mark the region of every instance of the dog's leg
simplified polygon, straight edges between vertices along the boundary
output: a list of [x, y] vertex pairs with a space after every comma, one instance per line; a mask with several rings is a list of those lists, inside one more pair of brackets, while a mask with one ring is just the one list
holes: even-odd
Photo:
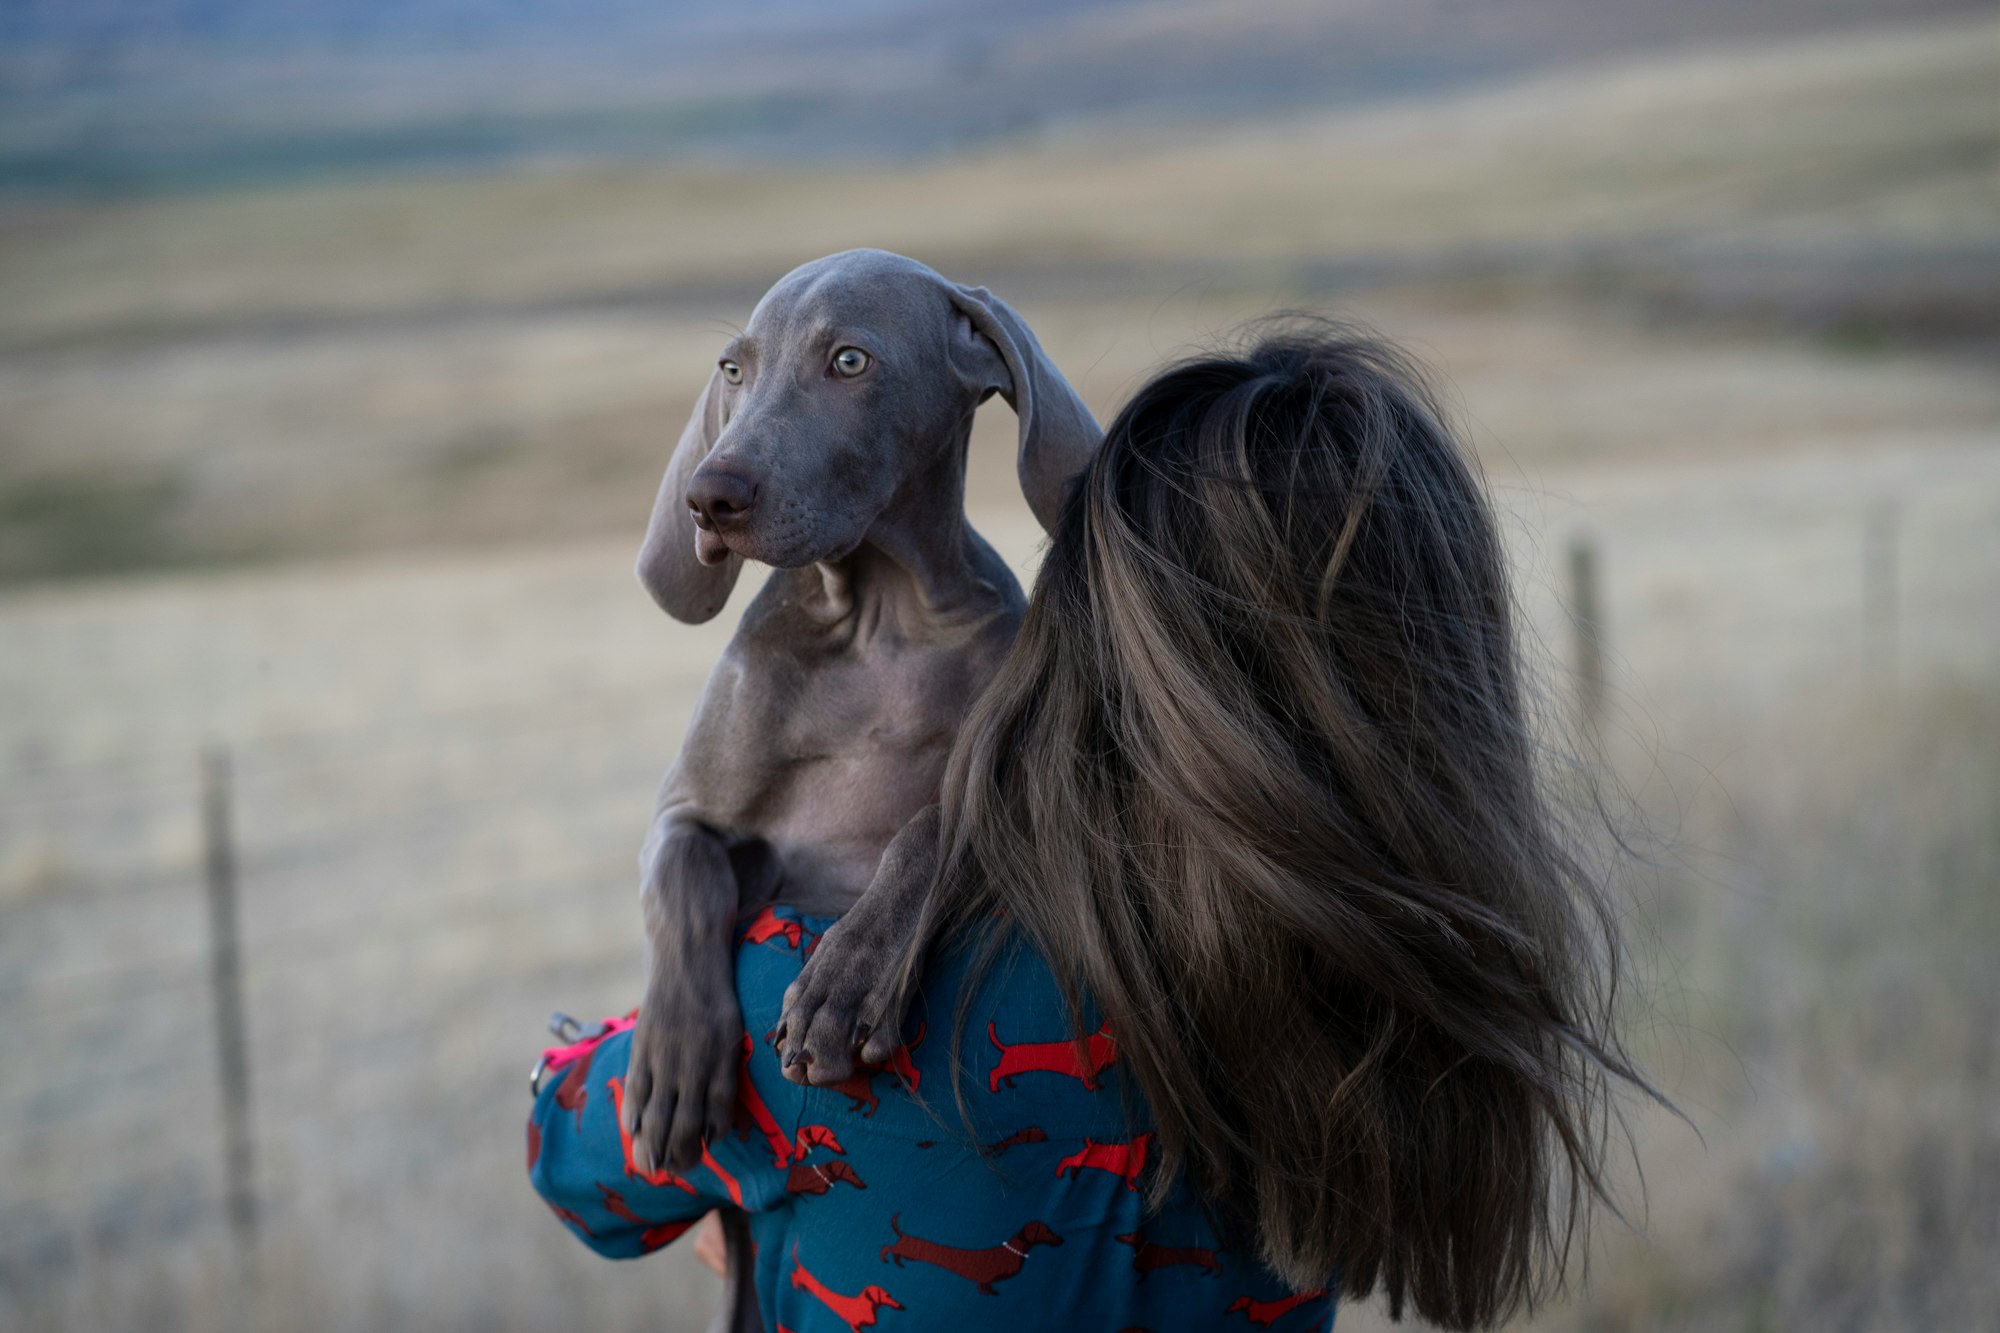
[[938, 807], [932, 804], [913, 817], [886, 847], [873, 880], [852, 908], [828, 929], [798, 978], [787, 990], [777, 1030], [782, 1072], [795, 1083], [828, 1086], [851, 1077], [858, 1049], [862, 1063], [882, 1063], [900, 1046], [902, 1021], [909, 1000], [898, 963], [917, 926], [937, 863]]
[[651, 1171], [663, 1163], [683, 1172], [698, 1162], [704, 1142], [719, 1139], [730, 1127], [743, 1029], [734, 987], [732, 934], [740, 893], [728, 852], [719, 836], [679, 812], [662, 812], [648, 840], [641, 896], [651, 951], [649, 978], [633, 1035], [623, 1109], [637, 1167]]

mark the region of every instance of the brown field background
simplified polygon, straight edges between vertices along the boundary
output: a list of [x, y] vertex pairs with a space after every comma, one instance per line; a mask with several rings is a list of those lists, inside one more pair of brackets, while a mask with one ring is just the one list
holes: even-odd
[[[1155, 366], [1274, 308], [1328, 311], [1394, 334], [1434, 367], [1504, 509], [1551, 729], [1571, 716], [1568, 550], [1586, 540], [1598, 555], [1610, 683], [1598, 774], [1626, 850], [1606, 847], [1636, 954], [1628, 995], [1633, 1046], [1691, 1124], [1633, 1103], [1620, 1219], [1600, 1218], [1586, 1282], [1523, 1329], [1973, 1329], [2000, 1325], [2000, 360], [2000, 20], [1949, 16], [1608, 56], [1380, 102], [1161, 124], [1082, 121], [939, 153], [812, 167], [722, 156], [363, 175], [114, 196], [31, 196], [0, 208], [0, 1325], [40, 1329], [702, 1328], [714, 1285], [683, 1253], [612, 1267], [584, 1252], [534, 1201], [519, 1166], [522, 1081], [549, 1012], [622, 1012], [641, 984], [634, 859], [657, 782], [747, 589], [718, 623], [692, 630], [659, 617], [628, 572], [661, 465], [719, 344], [771, 281], [802, 260], [861, 243], [907, 252], [1013, 302], [1102, 418]], [[196, 772], [206, 745], [234, 760], [261, 1239], [247, 1261], [225, 1228]], [[981, 414], [968, 508], [1027, 579], [1039, 537], [1012, 483], [1010, 416]]]

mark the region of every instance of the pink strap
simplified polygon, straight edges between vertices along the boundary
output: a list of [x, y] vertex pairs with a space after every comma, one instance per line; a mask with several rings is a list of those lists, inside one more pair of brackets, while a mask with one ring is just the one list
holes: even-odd
[[605, 1020], [596, 1034], [570, 1045], [546, 1048], [542, 1052], [541, 1067], [546, 1073], [562, 1068], [587, 1053], [604, 1040], [635, 1025], [637, 1010], [624, 1016]]

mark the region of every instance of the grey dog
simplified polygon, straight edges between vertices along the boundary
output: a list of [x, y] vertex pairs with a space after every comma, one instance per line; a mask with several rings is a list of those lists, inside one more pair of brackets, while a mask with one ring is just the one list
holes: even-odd
[[[707, 681], [680, 754], [664, 779], [641, 860], [651, 969], [631, 1048], [623, 1108], [637, 1166], [686, 1168], [730, 1126], [744, 1033], [733, 981], [732, 927], [742, 912], [773, 901], [844, 919], [826, 934], [787, 1001], [781, 1028], [787, 1076], [824, 1084], [849, 1076], [854, 1058], [881, 1060], [893, 1049], [902, 1000], [880, 990], [881, 954], [904, 936], [931, 877], [939, 780], [957, 726], [1011, 644], [1026, 605], [1018, 580], [964, 516], [966, 458], [975, 408], [997, 391], [1019, 416], [1018, 476], [1027, 502], [1046, 531], [1102, 437], [1097, 423], [1015, 312], [983, 289], [955, 285], [913, 259], [858, 249], [808, 263], [779, 280], [724, 349], [668, 464], [637, 565], [640, 580], [663, 610], [684, 623], [706, 622], [722, 609], [746, 559], [775, 567]], [[735, 1305], [747, 1282], [741, 1215], [728, 1220]]]

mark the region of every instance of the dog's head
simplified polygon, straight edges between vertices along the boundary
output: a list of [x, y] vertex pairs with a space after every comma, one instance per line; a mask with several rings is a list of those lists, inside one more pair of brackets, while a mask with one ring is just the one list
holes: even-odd
[[1063, 1239], [1045, 1224], [1039, 1221], [1031, 1221], [1020, 1231], [1020, 1238], [1025, 1247], [1043, 1244], [1055, 1246], [1063, 1245]]
[[[982, 289], [957, 286], [917, 262], [881, 251], [857, 250], [817, 260], [789, 273], [760, 301], [744, 331], [725, 345], [666, 471], [638, 563], [639, 578], [663, 609], [685, 622], [702, 622], [720, 611], [745, 558], [788, 569], [843, 557], [854, 550], [893, 503], [962, 505], [959, 428], [982, 400], [998, 391], [1021, 418], [1019, 470], [1025, 495], [1045, 528], [1054, 525], [1066, 484], [1080, 472], [1102, 436], [1094, 420], [1014, 311]], [[924, 496], [912, 488], [957, 479], [949, 494]]]

